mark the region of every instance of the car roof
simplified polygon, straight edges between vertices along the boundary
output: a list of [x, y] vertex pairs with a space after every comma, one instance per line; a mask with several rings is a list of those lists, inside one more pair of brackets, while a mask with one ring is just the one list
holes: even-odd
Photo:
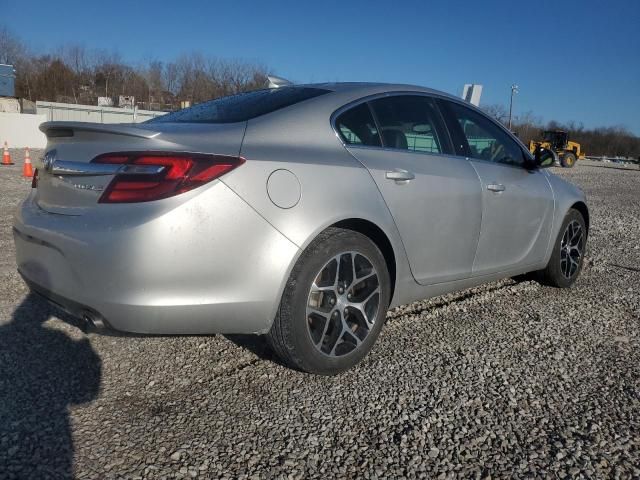
[[437, 95], [459, 100], [459, 98], [445, 92], [434, 89], [416, 85], [396, 83], [368, 82], [327, 82], [323, 83], [296, 84], [291, 86], [298, 87], [308, 87], [325, 89], [335, 92], [348, 92], [352, 94], [365, 96], [370, 94], [383, 92], [386, 91], [393, 92], [397, 91], [418, 92]]

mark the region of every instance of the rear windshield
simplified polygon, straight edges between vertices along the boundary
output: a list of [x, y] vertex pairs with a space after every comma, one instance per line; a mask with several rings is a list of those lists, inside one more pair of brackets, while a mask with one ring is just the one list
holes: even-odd
[[238, 94], [220, 98], [199, 104], [192, 107], [156, 117], [146, 123], [178, 122], [193, 123], [231, 123], [245, 121], [330, 92], [329, 90], [317, 88], [303, 87], [280, 87], [282, 88], [260, 90]]

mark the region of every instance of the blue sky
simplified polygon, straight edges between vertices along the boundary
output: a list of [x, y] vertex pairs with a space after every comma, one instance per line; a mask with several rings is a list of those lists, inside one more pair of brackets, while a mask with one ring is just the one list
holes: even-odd
[[133, 63], [150, 59], [170, 60], [183, 52], [196, 51], [223, 58], [237, 58], [265, 63], [275, 73], [298, 82], [333, 81], [378, 81], [420, 84], [460, 95], [464, 82], [484, 84], [482, 103], [508, 103], [511, 83], [521, 86], [515, 101], [516, 114], [530, 110], [545, 120], [582, 121], [587, 127], [623, 125], [640, 136], [640, 0], [580, 1], [567, 0], [419, 1], [364, 1], [354, 0], [310, 2], [252, 1], [141, 1], [0, 0], [0, 24], [6, 24], [36, 51], [52, 51], [63, 43], [76, 43], [91, 48], [116, 50], [122, 58]]

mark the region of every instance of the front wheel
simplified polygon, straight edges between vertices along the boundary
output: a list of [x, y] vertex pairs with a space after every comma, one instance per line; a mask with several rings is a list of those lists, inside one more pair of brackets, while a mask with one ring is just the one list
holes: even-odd
[[312, 373], [331, 375], [347, 370], [362, 360], [371, 349], [383, 325], [390, 299], [390, 278], [384, 258], [377, 246], [368, 237], [353, 231], [330, 227], [316, 238], [303, 253], [294, 268], [287, 283], [276, 318], [267, 336], [267, 340], [280, 358], [292, 367]]
[[566, 154], [562, 156], [561, 161], [562, 166], [566, 168], [570, 168], [574, 167], [575, 164], [577, 159], [576, 160], [576, 155], [572, 153], [566, 153]]
[[574, 209], [570, 209], [564, 220], [554, 246], [553, 252], [546, 268], [540, 272], [542, 282], [549, 285], [562, 288], [570, 287], [576, 280], [582, 268], [587, 238], [586, 223], [581, 213]]

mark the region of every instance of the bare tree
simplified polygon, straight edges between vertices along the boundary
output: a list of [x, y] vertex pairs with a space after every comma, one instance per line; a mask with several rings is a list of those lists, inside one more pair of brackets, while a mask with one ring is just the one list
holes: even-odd
[[8, 28], [4, 26], [0, 26], [0, 63], [7, 64], [16, 64], [23, 60], [26, 53], [26, 49], [20, 40], [10, 32]]
[[149, 59], [143, 64], [133, 65], [123, 61], [117, 52], [105, 50], [87, 50], [83, 45], [73, 44], [61, 46], [49, 54], [35, 55], [26, 50], [19, 39], [3, 26], [0, 30], [0, 61], [15, 63], [17, 72], [16, 87], [18, 95], [34, 100], [44, 100], [94, 104], [99, 96], [113, 97], [119, 95], [130, 95], [136, 97], [138, 105], [148, 108], [171, 109], [179, 107], [181, 100], [188, 100], [195, 103], [230, 94], [265, 87], [267, 67], [255, 63], [206, 57], [198, 52], [180, 55], [175, 61], [166, 63], [155, 59]]
[[505, 123], [508, 119], [509, 113], [508, 115], [508, 110], [504, 105], [496, 104], [488, 105], [482, 107], [483, 111], [497, 120], [502, 123]]

